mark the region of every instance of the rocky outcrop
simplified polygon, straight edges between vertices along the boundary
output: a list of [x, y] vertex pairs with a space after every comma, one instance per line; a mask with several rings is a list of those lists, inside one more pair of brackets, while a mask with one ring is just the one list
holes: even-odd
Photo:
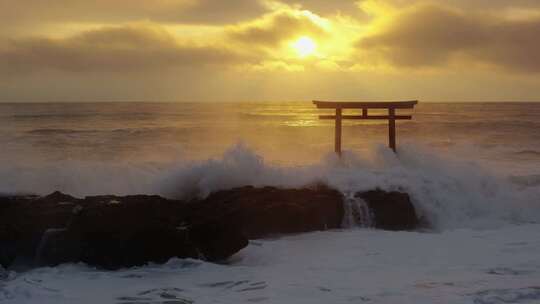
[[[37, 266], [52, 265], [69, 262], [81, 262], [108, 269], [115, 269], [145, 264], [149, 262], [162, 263], [173, 257], [188, 258], [198, 258], [210, 261], [224, 260], [248, 245], [248, 239], [262, 238], [274, 235], [340, 228], [344, 215], [344, 199], [342, 193], [324, 186], [301, 189], [290, 189], [242, 187], [213, 193], [203, 200], [183, 201], [166, 199], [158, 196], [96, 196], [79, 199], [57, 192], [45, 197], [0, 197], [0, 265], [7, 267], [15, 263]], [[395, 230], [405, 230], [414, 229], [418, 223], [414, 209], [407, 194], [377, 190], [356, 194], [365, 200], [374, 215], [376, 228]]]
[[340, 228], [344, 213], [343, 202], [343, 195], [338, 191], [322, 186], [309, 189], [281, 189], [270, 187], [261, 188], [245, 187], [216, 192], [212, 194], [205, 200], [191, 204], [189, 214], [189, 222], [196, 222], [209, 216], [223, 217], [225, 221], [239, 226], [243, 234], [252, 240], [276, 234], [295, 233]]
[[173, 257], [188, 257], [216, 261], [225, 259], [247, 246], [249, 238], [257, 238], [275, 234], [289, 233], [338, 228], [343, 212], [342, 198], [339, 192], [322, 187], [311, 189], [288, 190], [284, 189], [243, 187], [214, 193], [205, 199], [187, 202], [167, 199], [157, 196], [96, 196], [79, 199], [57, 192], [45, 197], [0, 197], [0, 265], [7, 266], [17, 263], [36, 266], [53, 265], [69, 262], [81, 262], [109, 269], [140, 265], [150, 262], [162, 263]]
[[26, 264], [30, 263], [35, 251], [39, 244], [43, 234], [47, 229], [64, 227], [71, 216], [74, 204], [79, 200], [68, 196], [60, 195], [59, 191], [47, 196], [43, 197], [31, 196], [0, 197], [0, 265], [6, 266], [11, 264], [16, 260], [21, 260]]
[[366, 202], [369, 209], [373, 217], [375, 228], [379, 229], [396, 231], [403, 230], [413, 230], [419, 228], [420, 222], [413, 205], [408, 194], [401, 192], [388, 192], [378, 189], [376, 190], [358, 193], [355, 196], [362, 199]]
[[202, 219], [196, 224], [185, 222], [188, 204], [182, 201], [168, 200], [158, 196], [141, 196], [120, 197], [112, 196], [95, 196], [76, 201], [72, 208], [71, 216], [51, 227], [64, 227], [45, 229], [34, 251], [34, 265], [53, 265], [69, 262], [81, 262], [109, 269], [115, 269], [140, 265], [150, 262], [163, 263], [173, 257], [198, 258], [214, 261], [227, 258], [247, 246], [248, 241], [234, 225], [210, 218]]

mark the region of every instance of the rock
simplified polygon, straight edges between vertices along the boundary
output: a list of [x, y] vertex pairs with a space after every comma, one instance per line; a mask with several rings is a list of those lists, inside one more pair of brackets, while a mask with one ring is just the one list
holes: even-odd
[[[344, 196], [339, 192], [324, 186], [301, 189], [257, 188], [247, 186], [213, 193], [205, 199], [187, 202], [167, 199], [157, 196], [95, 196], [79, 199], [59, 192], [43, 197], [0, 197], [0, 265], [6, 268], [18, 261], [33, 261], [35, 266], [52, 266], [68, 262], [81, 262], [108, 269], [114, 269], [142, 265], [150, 262], [163, 263], [173, 257], [186, 258], [198, 258], [210, 261], [224, 260], [248, 245], [248, 240], [283, 234], [340, 228], [344, 215]], [[364, 199], [374, 216], [376, 228], [392, 230], [410, 230], [418, 227], [418, 220], [408, 195], [404, 193], [376, 190], [356, 194]]]
[[17, 256], [16, 241], [11, 239], [7, 239], [7, 233], [4, 233], [0, 232], [0, 268], [2, 267], [6, 268], [10, 266], [15, 260]]
[[56, 191], [52, 193], [44, 197], [43, 196], [43, 200], [56, 203], [73, 202], [78, 201], [78, 199], [74, 197], [63, 193], [58, 191]]
[[191, 244], [196, 250], [197, 255], [193, 257], [211, 261], [217, 261], [224, 260], [248, 245], [248, 240], [241, 230], [239, 226], [229, 222], [226, 220], [212, 219], [205, 222], [195, 224], [188, 228], [188, 237]]
[[45, 197], [25, 196], [1, 197], [0, 202], [0, 263], [5, 266], [11, 265], [17, 259], [22, 259], [28, 261], [34, 260], [35, 252], [45, 231], [52, 228], [64, 228], [71, 216], [72, 206], [64, 205], [59, 205], [57, 199], [63, 201], [68, 197], [58, 192]]
[[397, 231], [402, 230], [413, 230], [419, 228], [420, 222], [413, 205], [408, 194], [400, 192], [387, 192], [380, 189], [376, 190], [358, 193], [354, 196], [361, 198], [367, 203], [368, 207], [373, 215], [375, 224], [375, 228], [380, 229]]
[[56, 231], [46, 239], [46, 243], [39, 254], [41, 263], [47, 265], [69, 262], [81, 262], [111, 270], [127, 267], [143, 265], [150, 262], [163, 263], [174, 257], [202, 258], [211, 261], [215, 261], [227, 258], [247, 246], [248, 240], [234, 226], [222, 221], [201, 219], [197, 224], [189, 224], [179, 230], [179, 225], [183, 222], [186, 206], [185, 202], [169, 200], [156, 196], [140, 196], [123, 197], [105, 196], [88, 197], [84, 199], [86, 207], [76, 213], [65, 231]]
[[59, 264], [79, 261], [81, 245], [78, 239], [73, 237], [67, 232], [67, 228], [53, 228], [45, 231], [36, 249], [34, 257], [34, 266], [54, 266]]
[[251, 239], [265, 237], [276, 234], [296, 233], [329, 229], [340, 228], [344, 212], [343, 195], [338, 191], [322, 186], [310, 189], [280, 189], [271, 187], [255, 188], [250, 186], [215, 192], [201, 202], [195, 202], [190, 210], [189, 220], [193, 222], [213, 217], [220, 218], [232, 225], [238, 225], [244, 234]]

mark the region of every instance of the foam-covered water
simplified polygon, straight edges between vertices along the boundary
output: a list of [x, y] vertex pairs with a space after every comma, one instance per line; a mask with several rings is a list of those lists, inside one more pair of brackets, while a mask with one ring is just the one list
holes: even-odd
[[103, 271], [82, 265], [65, 265], [53, 268], [42, 268], [19, 274], [6, 274], [4, 280], [0, 282], [0, 303], [38, 303], [42, 304], [145, 303], [174, 304], [197, 303], [340, 303], [429, 304], [494, 304], [521, 303], [532, 304], [540, 302], [540, 241], [538, 237], [539, 225], [529, 224], [494, 230], [459, 230], [431, 233], [390, 232], [370, 230], [351, 230], [319, 232], [253, 242], [230, 260], [230, 264], [222, 265], [192, 260], [173, 259], [164, 265], [153, 265], [114, 272]]
[[[536, 239], [540, 228], [540, 104], [420, 104], [414, 113], [414, 121], [398, 123], [399, 154], [395, 155], [385, 145], [387, 130], [383, 122], [347, 122], [344, 128], [344, 157], [340, 161], [333, 153], [333, 125], [317, 119], [319, 112], [309, 103], [195, 104], [128, 103], [124, 104], [0, 104], [0, 192], [47, 194], [57, 189], [74, 195], [154, 193], [176, 198], [206, 195], [213, 191], [242, 185], [295, 187], [322, 182], [338, 189], [352, 199], [355, 192], [377, 188], [409, 192], [418, 212], [433, 224], [435, 233], [395, 233], [365, 230], [348, 230], [310, 234], [252, 243], [227, 265], [215, 265], [194, 261], [175, 260], [164, 266], [151, 266], [111, 273], [73, 265], [41, 269], [21, 274], [3, 272], [0, 284], [0, 300], [15, 303], [166, 303], [232, 303], [254, 302], [271, 303], [507, 303], [535, 303], [539, 301], [540, 245]], [[370, 219], [361, 202], [350, 199], [344, 226], [353, 226], [355, 216]]]

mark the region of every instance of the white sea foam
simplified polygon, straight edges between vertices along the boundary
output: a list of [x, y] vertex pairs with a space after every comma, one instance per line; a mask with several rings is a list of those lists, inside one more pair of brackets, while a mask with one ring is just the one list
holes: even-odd
[[6, 166], [0, 169], [3, 177], [1, 191], [31, 192], [45, 194], [58, 190], [77, 195], [104, 194], [159, 194], [173, 198], [183, 198], [207, 195], [213, 191], [247, 185], [259, 186], [300, 187], [321, 182], [329, 185], [347, 194], [374, 189], [405, 191], [409, 193], [420, 215], [424, 216], [438, 229], [448, 229], [468, 227], [487, 228], [512, 223], [540, 222], [540, 187], [530, 185], [525, 187], [509, 178], [489, 171], [475, 162], [437, 155], [429, 149], [406, 145], [401, 147], [397, 156], [385, 147], [380, 146], [364, 153], [345, 152], [343, 159], [338, 159], [334, 154], [330, 154], [317, 164], [289, 167], [270, 164], [242, 143], [226, 151], [221, 157], [205, 161], [182, 162], [173, 164], [106, 164], [65, 161], [57, 166], [10, 168]]

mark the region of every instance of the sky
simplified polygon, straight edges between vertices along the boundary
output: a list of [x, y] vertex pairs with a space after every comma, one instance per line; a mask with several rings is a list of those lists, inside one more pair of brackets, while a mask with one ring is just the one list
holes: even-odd
[[540, 0], [226, 0], [0, 0], [0, 102], [107, 101], [284, 101], [321, 99], [336, 100], [401, 100], [418, 99], [422, 101], [540, 101]]

